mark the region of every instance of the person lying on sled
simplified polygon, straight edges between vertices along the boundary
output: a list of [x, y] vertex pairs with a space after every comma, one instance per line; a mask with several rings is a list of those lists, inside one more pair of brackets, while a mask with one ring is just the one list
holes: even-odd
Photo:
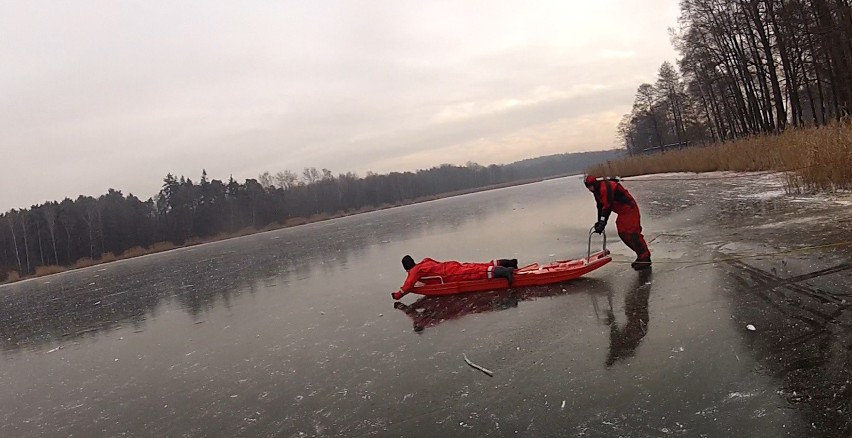
[[616, 226], [619, 237], [627, 246], [637, 254], [637, 259], [630, 265], [636, 270], [651, 268], [651, 261], [650, 252], [642, 234], [642, 230], [638, 205], [630, 193], [616, 179], [604, 178], [599, 178], [589, 175], [584, 178], [584, 183], [588, 190], [592, 192], [597, 204], [597, 221], [594, 226], [594, 231], [599, 234], [604, 231], [609, 217], [612, 212], [617, 213]]
[[517, 259], [499, 259], [484, 263], [464, 263], [456, 261], [439, 262], [428, 257], [416, 264], [410, 254], [402, 258], [402, 264], [408, 275], [400, 290], [403, 294], [411, 292], [418, 280], [428, 284], [432, 280], [428, 277], [441, 277], [444, 283], [461, 281], [500, 278], [506, 278], [511, 287], [513, 280], [513, 270], [518, 268]]

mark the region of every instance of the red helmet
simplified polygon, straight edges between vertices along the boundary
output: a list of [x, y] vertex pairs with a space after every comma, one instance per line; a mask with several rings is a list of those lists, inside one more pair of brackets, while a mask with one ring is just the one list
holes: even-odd
[[587, 186], [593, 185], [597, 180], [597, 179], [595, 176], [591, 175], [587, 175], [584, 180], [584, 184]]

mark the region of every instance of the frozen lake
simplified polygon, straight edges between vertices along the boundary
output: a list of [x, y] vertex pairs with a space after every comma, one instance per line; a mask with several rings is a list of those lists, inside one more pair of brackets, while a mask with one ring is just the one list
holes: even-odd
[[[739, 287], [717, 266], [656, 265], [652, 274], [641, 276], [622, 263], [612, 263], [578, 281], [556, 286], [431, 299], [410, 295], [395, 307], [390, 295], [404, 280], [400, 257], [485, 261], [495, 258], [518, 258], [521, 264], [584, 256], [589, 228], [595, 220], [595, 202], [576, 177], [466, 195], [261, 234], [129, 260], [0, 287], [0, 421], [0, 436], [499, 436], [519, 434], [529, 436], [765, 436], [798, 435], [812, 429], [779, 393], [781, 382], [763, 372], [750, 351], [749, 335], [734, 318], [730, 291]], [[649, 238], [684, 227], [688, 218], [645, 208], [650, 192], [631, 188], [641, 204]], [[699, 248], [659, 240], [651, 245], [655, 260], [710, 256]], [[628, 261], [629, 251], [617, 240], [613, 224], [608, 229], [615, 258]], [[463, 356], [495, 373], [492, 378], [466, 365]]]

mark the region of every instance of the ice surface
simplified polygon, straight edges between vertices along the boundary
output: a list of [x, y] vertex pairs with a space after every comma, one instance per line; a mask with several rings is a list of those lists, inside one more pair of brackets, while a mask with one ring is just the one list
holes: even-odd
[[[783, 381], [761, 372], [762, 337], [744, 335], [734, 300], [752, 292], [732, 281], [727, 271], [716, 265], [664, 264], [713, 256], [701, 242], [730, 243], [730, 231], [719, 227], [702, 203], [720, 201], [724, 197], [702, 195], [704, 186], [657, 183], [629, 186], [641, 204], [647, 235], [678, 234], [651, 244], [661, 263], [641, 276], [622, 263], [613, 263], [579, 281], [548, 287], [434, 298], [408, 296], [395, 308], [389, 295], [405, 278], [399, 261], [402, 255], [474, 261], [513, 257], [524, 263], [583, 256], [596, 209], [590, 194], [570, 177], [360, 215], [109, 264], [0, 288], [0, 383], [0, 436], [501, 436], [515, 433], [528, 436], [649, 435], [664, 430], [686, 436], [780, 436], [806, 423], [778, 392]], [[619, 261], [629, 261], [630, 251], [614, 238], [608, 241]], [[463, 353], [495, 374], [492, 379], [468, 368]], [[732, 182], [730, 202], [764, 202], [763, 198], [739, 199], [743, 187]], [[770, 326], [751, 314], [749, 320], [768, 334]], [[726, 403], [731, 393], [754, 394]], [[692, 190], [698, 195], [680, 196], [680, 188]]]

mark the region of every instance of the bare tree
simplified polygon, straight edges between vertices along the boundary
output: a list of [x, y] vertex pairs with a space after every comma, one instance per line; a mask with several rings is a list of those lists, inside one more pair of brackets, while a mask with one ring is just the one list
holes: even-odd
[[272, 176], [268, 170], [258, 176], [258, 181], [263, 188], [271, 188], [275, 187], [273, 176]]
[[319, 181], [321, 178], [319, 171], [314, 167], [308, 168], [307, 167], [303, 169], [302, 178], [305, 184], [313, 184]]
[[6, 215], [8, 220], [7, 223], [11, 233], [14, 251], [18, 267], [18, 273], [22, 274], [24, 273], [21, 260], [17, 242], [17, 239], [15, 231], [15, 221], [19, 214], [16, 210], [13, 209]]
[[[632, 134], [634, 146], [646, 147], [648, 132], [655, 132], [654, 143], [661, 143], [670, 130], [678, 140], [708, 139], [721, 141], [757, 133], [776, 132], [805, 123], [822, 124], [831, 118], [839, 118], [849, 113], [852, 103], [852, 8], [849, 0], [680, 0], [681, 14], [677, 30], [672, 32], [672, 41], [680, 56], [677, 61], [678, 71], [666, 62], [661, 68], [655, 97], [645, 83], [639, 87], [627, 126], [618, 126], [619, 135]], [[665, 104], [665, 113], [657, 111]]]
[[50, 237], [51, 245], [54, 258], [53, 263], [58, 265], [59, 263], [58, 253], [56, 239], [56, 225], [58, 214], [56, 202], [48, 202], [41, 206], [39, 210], [46, 226]]
[[297, 174], [293, 172], [288, 170], [283, 170], [285, 171], [280, 171], [275, 174], [275, 180], [277, 187], [286, 190], [296, 186], [300, 182]]

